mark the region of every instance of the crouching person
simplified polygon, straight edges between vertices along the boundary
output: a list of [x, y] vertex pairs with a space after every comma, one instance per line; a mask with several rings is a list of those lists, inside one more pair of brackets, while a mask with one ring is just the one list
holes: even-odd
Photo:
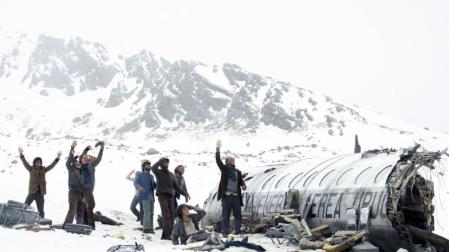
[[[198, 206], [193, 207], [185, 204], [181, 204], [176, 210], [176, 214], [177, 220], [174, 226], [172, 234], [172, 241], [174, 245], [180, 244], [186, 244], [189, 239], [193, 242], [202, 241], [207, 239], [209, 235], [205, 230], [199, 230], [199, 222], [207, 213]], [[189, 210], [193, 210], [197, 212], [193, 214], [189, 214]]]
[[154, 178], [150, 173], [151, 167], [151, 163], [148, 161], [144, 161], [142, 164], [143, 172], [136, 172], [134, 183], [136, 190], [138, 190], [138, 201], [142, 202], [143, 208], [143, 224], [144, 228], [142, 232], [154, 234], [153, 224], [154, 202], [155, 201], [154, 196], [154, 192], [156, 185]]
[[68, 158], [66, 164], [68, 171], [68, 179], [69, 193], [68, 197], [69, 201], [69, 209], [64, 222], [64, 225], [68, 223], [71, 224], [74, 220], [77, 209], [82, 208], [82, 194], [84, 183], [84, 178], [81, 172], [81, 164], [74, 156], [75, 148], [77, 144], [75, 140], [71, 146]]

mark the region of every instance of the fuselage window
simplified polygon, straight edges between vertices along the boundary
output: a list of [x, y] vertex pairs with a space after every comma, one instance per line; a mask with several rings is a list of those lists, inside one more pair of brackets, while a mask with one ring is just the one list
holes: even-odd
[[304, 173], [300, 173], [298, 174], [291, 180], [289, 184], [289, 188], [291, 188], [294, 183], [292, 182], [295, 182], [296, 179], [300, 177], [298, 176], [300, 176]]
[[277, 168], [272, 167], [274, 168], [270, 168], [264, 171], [264, 173], [267, 173], [272, 171], [276, 169]]
[[365, 172], [368, 170], [372, 168], [373, 167], [368, 167], [358, 174], [354, 181], [356, 183], [354, 184], [359, 184], [359, 182], [363, 179], [361, 178], [367, 177], [365, 176], [370, 173]]
[[335, 172], [335, 170], [332, 170], [330, 171], [326, 174], [324, 175], [319, 184], [319, 186], [323, 186], [321, 185], [326, 184], [330, 177], [331, 179], [331, 176], [329, 175]]
[[377, 183], [382, 179], [389, 173], [386, 172], [390, 170], [388, 169], [392, 167], [392, 165], [388, 165], [390, 166], [387, 166], [380, 171], [376, 176], [374, 180], [375, 183]]
[[318, 172], [319, 171], [316, 171], [310, 175], [309, 176], [304, 182], [303, 185], [304, 187], [309, 184], [314, 180], [310, 178], [314, 177]]
[[278, 181], [276, 184], [275, 188], [277, 189], [280, 184], [289, 174], [287, 174], [280, 179]]
[[337, 185], [340, 185], [345, 179], [347, 174], [349, 174], [349, 172], [354, 168], [350, 168], [346, 170], [345, 170], [342, 175], [338, 178]]
[[265, 182], [262, 187], [262, 190], [265, 188], [269, 181], [270, 181], [277, 175], [275, 174], [273, 175], [265, 181]]

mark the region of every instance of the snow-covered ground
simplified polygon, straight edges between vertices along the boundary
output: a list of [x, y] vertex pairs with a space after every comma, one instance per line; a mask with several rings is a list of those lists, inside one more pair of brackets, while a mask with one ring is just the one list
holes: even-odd
[[[105, 226], [98, 223], [97, 228], [90, 236], [84, 236], [66, 233], [60, 230], [50, 231], [44, 231], [37, 233], [0, 228], [0, 236], [2, 240], [2, 251], [66, 251], [104, 251], [111, 246], [119, 244], [130, 244], [136, 242], [144, 244], [148, 251], [181, 251], [184, 246], [173, 246], [169, 241], [160, 241], [161, 231], [152, 236], [152, 241], [147, 241], [141, 237], [141, 232], [134, 230], [138, 225], [129, 210], [129, 205], [134, 193], [132, 183], [125, 179], [126, 174], [132, 169], [136, 170], [140, 168], [140, 161], [143, 157], [137, 149], [121, 149], [116, 146], [108, 145], [105, 150], [103, 160], [97, 168], [95, 193], [96, 199], [96, 209], [108, 216], [113, 217], [126, 225], [118, 227]], [[63, 139], [48, 142], [24, 144], [25, 156], [30, 160], [36, 156], [42, 156], [45, 165], [52, 161], [58, 150], [64, 150], [63, 158], [54, 170], [50, 171], [47, 175], [47, 192], [45, 206], [46, 216], [52, 219], [54, 223], [62, 223], [68, 209], [67, 188], [67, 173], [64, 163], [71, 141]], [[165, 153], [158, 155], [147, 156], [153, 162], [163, 155], [169, 155], [171, 159], [171, 167], [181, 163], [187, 165], [185, 176], [192, 199], [190, 203], [202, 205], [208, 194], [219, 181], [219, 172], [215, 165], [213, 152], [198, 154], [183, 154]], [[0, 202], [5, 202], [9, 199], [23, 201], [27, 195], [28, 179], [28, 173], [21, 165], [17, 151], [8, 156], [4, 153], [15, 149], [17, 141], [11, 141], [9, 145], [2, 145], [1, 167], [5, 167], [0, 172]], [[449, 192], [445, 183], [447, 175], [442, 176], [435, 173], [434, 176], [437, 188], [435, 201], [437, 205], [436, 213], [437, 233], [448, 237], [447, 232], [449, 225], [447, 217], [444, 213], [447, 206]], [[293, 246], [275, 246], [271, 240], [260, 235], [250, 235], [250, 242], [254, 242], [263, 246], [270, 251], [283, 251], [297, 249]], [[95, 142], [79, 140], [79, 152], [85, 146]], [[236, 160], [244, 165], [243, 170], [251, 170], [244, 160]], [[161, 212], [156, 201], [155, 210], [155, 216]], [[204, 144], [213, 148], [214, 143], [211, 141]], [[440, 163], [447, 168], [447, 159]], [[205, 166], [198, 166], [198, 162], [206, 162]], [[123, 234], [124, 239], [112, 237]], [[226, 142], [223, 149], [227, 149]]]
[[[161, 231], [159, 230], [152, 237], [152, 241], [147, 241], [141, 237], [141, 231], [133, 230], [139, 226], [129, 211], [129, 207], [134, 191], [132, 183], [124, 178], [131, 169], [140, 169], [140, 162], [141, 158], [132, 151], [116, 150], [111, 146], [106, 146], [103, 160], [97, 168], [95, 193], [96, 199], [96, 209], [104, 214], [126, 224], [118, 227], [107, 226], [97, 223], [97, 229], [89, 236], [85, 236], [67, 233], [61, 230], [33, 232], [0, 228], [0, 236], [3, 242], [2, 251], [72, 251], [104, 251], [111, 246], [119, 244], [131, 244], [135, 242], [142, 243], [148, 251], [180, 251], [186, 246], [174, 246], [168, 241], [160, 241]], [[213, 160], [213, 153], [203, 156], [182, 155], [175, 157], [171, 157], [172, 169], [175, 164], [184, 163], [187, 167], [185, 176], [192, 199], [190, 203], [202, 205], [205, 198], [212, 188], [218, 183], [219, 175], [218, 169], [212, 165], [201, 167], [193, 165], [200, 160]], [[51, 218], [54, 223], [61, 223], [64, 219], [68, 209], [67, 188], [67, 172], [64, 164], [65, 160], [61, 160], [54, 170], [50, 171], [47, 175], [47, 192], [45, 206], [46, 217]], [[24, 169], [17, 156], [11, 156], [6, 163], [2, 158], [2, 167], [8, 167], [0, 175], [0, 202], [6, 202], [9, 198], [21, 201], [27, 196], [28, 172]], [[25, 155], [29, 160], [38, 155], [42, 156], [45, 164], [51, 162], [60, 146], [67, 152], [70, 144], [69, 140], [54, 141], [47, 146], [30, 145], [25, 147]], [[276, 247], [270, 240], [260, 235], [250, 236], [250, 241], [262, 245], [270, 251], [285, 251], [285, 246]], [[156, 200], [155, 211], [155, 216], [161, 212]], [[95, 143], [80, 141], [80, 146]], [[112, 237], [116, 235], [123, 235], [124, 239]], [[11, 166], [12, 160], [19, 161]], [[156, 161], [156, 157], [152, 157], [151, 161]], [[27, 240], [26, 244], [20, 242]], [[289, 249], [295, 249], [292, 245]]]

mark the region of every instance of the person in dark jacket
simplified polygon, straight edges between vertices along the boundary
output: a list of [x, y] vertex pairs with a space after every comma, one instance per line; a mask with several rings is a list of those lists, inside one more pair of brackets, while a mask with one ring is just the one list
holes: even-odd
[[[137, 222], [140, 222], [141, 225], [143, 225], [143, 206], [141, 201], [139, 201], [138, 196], [138, 190], [135, 190], [135, 193], [130, 205], [130, 209], [133, 214], [137, 217]], [[135, 172], [135, 170], [132, 170], [126, 177], [126, 179], [133, 182], [134, 183], [135, 178], [131, 177]], [[141, 169], [142, 173], [144, 170], [143, 166]], [[139, 210], [137, 210], [137, 205], [139, 205]]]
[[[185, 204], [181, 204], [176, 211], [177, 220], [174, 226], [172, 236], [172, 241], [174, 245], [178, 245], [180, 241], [184, 246], [189, 238], [194, 242], [206, 240], [209, 235], [205, 230], [200, 230], [199, 226], [199, 222], [207, 213], [198, 206], [193, 207]], [[193, 214], [189, 214], [189, 210], [193, 210], [197, 212]]]
[[144, 170], [143, 172], [137, 172], [135, 177], [134, 184], [135, 187], [138, 192], [138, 201], [142, 202], [143, 208], [143, 227], [144, 225], [143, 233], [150, 233], [154, 234], [153, 225], [154, 201], [154, 191], [157, 185], [155, 181], [154, 182], [154, 177], [150, 174], [151, 164], [149, 161], [145, 161], [141, 164]]
[[163, 230], [161, 240], [170, 240], [170, 236], [172, 231], [173, 221], [172, 215], [174, 211], [174, 205], [173, 194], [174, 190], [185, 196], [186, 202], [191, 198], [188, 193], [179, 188], [176, 182], [175, 175], [168, 170], [169, 162], [169, 158], [162, 158], [154, 164], [151, 169], [156, 178], [157, 186], [156, 193], [161, 209], [163, 220]]
[[222, 232], [223, 236], [227, 236], [229, 234], [230, 224], [230, 215], [232, 210], [234, 216], [235, 222], [235, 234], [240, 234], [241, 225], [242, 223], [241, 208], [243, 204], [241, 189], [246, 190], [246, 186], [243, 180], [242, 173], [241, 171], [235, 168], [235, 159], [232, 157], [227, 157], [224, 165], [220, 156], [221, 141], [218, 139], [216, 147], [216, 161], [217, 165], [220, 170], [221, 174], [217, 196], [217, 200], [222, 200], [222, 213], [223, 223]]
[[42, 166], [42, 160], [40, 157], [36, 157], [33, 161], [33, 165], [31, 166], [24, 157], [23, 150], [20, 146], [19, 149], [20, 158], [24, 166], [30, 173], [29, 182], [28, 194], [24, 203], [29, 206], [34, 201], [36, 201], [38, 211], [41, 218], [45, 218], [44, 205], [44, 196], [46, 193], [46, 178], [45, 176], [47, 172], [54, 168], [60, 159], [61, 153], [62, 152], [58, 152], [56, 159], [47, 167]]
[[77, 142], [73, 141], [66, 164], [68, 171], [68, 179], [69, 193], [68, 197], [69, 201], [69, 209], [63, 224], [72, 223], [74, 219], [76, 212], [78, 208], [82, 207], [82, 193], [84, 185], [84, 178], [81, 173], [81, 162], [77, 161], [74, 155]]
[[[174, 171], [176, 182], [181, 189], [188, 193], [188, 192], [185, 180], [183, 176], [183, 175], [185, 171], [185, 166], [183, 165], [178, 165], [175, 169]], [[177, 209], [178, 205], [178, 200], [179, 200], [181, 195], [178, 192], [174, 192], [174, 198], [173, 196], [174, 202], [174, 209]], [[172, 218], [175, 218], [176, 216], [175, 212], [174, 214], [173, 212]]]
[[[104, 142], [98, 142], [95, 147], [100, 146], [100, 150], [96, 159], [92, 163], [89, 158], [87, 152], [92, 149], [90, 146], [86, 147], [79, 159], [81, 164], [81, 173], [83, 177], [84, 181], [83, 192], [82, 191], [83, 199], [84, 212], [83, 215], [84, 219], [83, 223], [92, 226], [92, 229], [95, 230], [95, 218], [94, 214], [95, 202], [93, 192], [95, 185], [95, 170], [98, 165], [102, 159], [104, 148]], [[79, 213], [76, 214], [79, 215]]]

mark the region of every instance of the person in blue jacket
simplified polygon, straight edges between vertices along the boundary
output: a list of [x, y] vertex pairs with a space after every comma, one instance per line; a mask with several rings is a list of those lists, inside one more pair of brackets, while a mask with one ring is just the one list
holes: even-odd
[[154, 191], [156, 188], [156, 183], [154, 179], [153, 175], [150, 174], [151, 167], [151, 163], [146, 160], [142, 163], [143, 171], [141, 172], [136, 172], [134, 183], [135, 188], [138, 192], [138, 199], [142, 202], [143, 208], [143, 228], [144, 226], [143, 233], [149, 233], [154, 234], [153, 224], [154, 202], [155, 201], [154, 196]]

